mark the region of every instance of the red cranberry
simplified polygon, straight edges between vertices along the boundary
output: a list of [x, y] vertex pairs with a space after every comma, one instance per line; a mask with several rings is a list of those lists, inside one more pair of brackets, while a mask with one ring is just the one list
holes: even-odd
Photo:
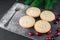
[[58, 16], [60, 17], [60, 13]]
[[51, 34], [52, 32], [50, 29], [47, 34]]
[[56, 24], [59, 22], [55, 20], [54, 19], [53, 23]]
[[46, 37], [46, 40], [51, 40], [51, 37]]
[[27, 33], [30, 35], [28, 36], [33, 36], [33, 33], [31, 32]]
[[55, 18], [54, 22], [53, 20], [54, 24], [56, 24], [58, 23], [58, 18]]
[[56, 18], [56, 21], [59, 21], [59, 18]]
[[60, 28], [57, 28], [57, 31], [60, 32]]
[[55, 37], [53, 36], [52, 35], [51, 40], [55, 40]]
[[56, 21], [60, 21], [60, 17], [55, 19]]
[[58, 18], [59, 20], [60, 22], [60, 17]]
[[37, 35], [35, 36], [40, 36], [40, 33], [38, 32], [34, 33]]
[[55, 36], [57, 37], [60, 36], [60, 32], [56, 32]]

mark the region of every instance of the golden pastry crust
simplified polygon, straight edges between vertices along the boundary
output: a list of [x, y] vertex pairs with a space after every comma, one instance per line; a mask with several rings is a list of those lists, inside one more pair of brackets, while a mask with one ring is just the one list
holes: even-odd
[[29, 16], [25, 16], [21, 17], [19, 21], [19, 25], [24, 28], [28, 28], [33, 27], [33, 26], [35, 23], [35, 19], [33, 17]]
[[55, 16], [53, 12], [45, 10], [45, 11], [42, 12], [40, 16], [41, 19], [49, 22], [53, 21], [55, 18]]
[[39, 8], [35, 7], [31, 7], [26, 10], [26, 14], [33, 17], [37, 17], [41, 14], [41, 10]]
[[44, 33], [48, 32], [51, 28], [51, 26], [49, 22], [42, 20], [40, 20], [36, 22], [34, 26], [34, 28], [37, 32]]

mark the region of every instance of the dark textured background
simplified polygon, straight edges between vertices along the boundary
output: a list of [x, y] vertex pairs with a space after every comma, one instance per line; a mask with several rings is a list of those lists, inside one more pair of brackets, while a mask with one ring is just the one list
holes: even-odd
[[[32, 40], [27, 38], [26, 38], [22, 36], [9, 32], [0, 28], [0, 40]], [[8, 11], [6, 10], [10, 10], [9, 9], [13, 4], [15, 1], [16, 0], [0, 0], [0, 18], [2, 18], [2, 16]], [[60, 0], [59, 1], [59, 2], [55, 5], [53, 9], [55, 9], [53, 10], [60, 14]]]

